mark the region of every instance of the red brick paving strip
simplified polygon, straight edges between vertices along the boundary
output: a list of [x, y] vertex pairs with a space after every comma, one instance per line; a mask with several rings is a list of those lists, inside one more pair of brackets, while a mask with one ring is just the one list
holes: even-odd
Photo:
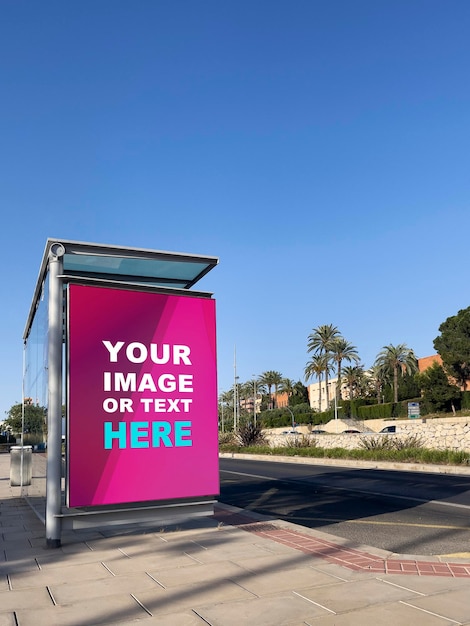
[[216, 507], [214, 515], [215, 519], [226, 524], [239, 527], [246, 531], [298, 550], [306, 554], [311, 554], [327, 561], [355, 571], [365, 571], [386, 574], [401, 574], [429, 576], [466, 577], [470, 578], [470, 564], [454, 563], [443, 563], [411, 560], [407, 559], [383, 559], [358, 550], [342, 547], [322, 539], [315, 538], [296, 531], [279, 527], [271, 523], [253, 521], [253, 519], [241, 513], [233, 513]]

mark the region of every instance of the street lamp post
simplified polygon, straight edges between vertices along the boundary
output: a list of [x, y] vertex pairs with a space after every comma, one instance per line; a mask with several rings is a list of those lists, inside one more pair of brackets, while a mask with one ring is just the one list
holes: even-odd
[[254, 398], [253, 408], [254, 422], [255, 427], [257, 423], [256, 410], [256, 379], [254, 374], [253, 376]]
[[[338, 406], [337, 401], [337, 386], [335, 390], [334, 401], [334, 412], [335, 426], [335, 430], [337, 434], [338, 432], [338, 409], [343, 408], [340, 406]], [[332, 383], [328, 383], [330, 387]]]
[[291, 409], [288, 406], [284, 407], [288, 410], [291, 416], [292, 420], [292, 429], [294, 432], [295, 428], [295, 420], [294, 415]]
[[239, 396], [238, 383], [239, 377], [235, 375], [234, 386], [234, 431], [237, 432], [239, 427]]
[[335, 424], [335, 428], [337, 434], [338, 432], [338, 413], [337, 396], [335, 392], [334, 402], [334, 406]]
[[234, 432], [238, 432], [238, 419], [239, 415], [238, 410], [238, 381], [239, 377], [237, 375], [236, 349], [236, 345], [234, 348], [234, 379], [233, 400], [234, 404], [233, 411], [233, 428]]

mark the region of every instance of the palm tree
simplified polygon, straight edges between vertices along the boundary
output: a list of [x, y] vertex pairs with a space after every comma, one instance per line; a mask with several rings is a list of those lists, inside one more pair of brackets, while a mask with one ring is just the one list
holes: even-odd
[[228, 391], [222, 392], [219, 395], [219, 414], [223, 431], [225, 431], [225, 422], [228, 421], [233, 423], [234, 413], [233, 409], [234, 405], [234, 396], [233, 389]]
[[370, 380], [377, 400], [377, 404], [380, 404], [382, 392], [384, 387], [388, 380], [388, 375], [379, 365], [375, 364], [368, 370], [370, 376]]
[[328, 373], [331, 368], [327, 354], [314, 354], [306, 365], [304, 371], [305, 379], [306, 383], [312, 377], [316, 376], [318, 380], [318, 402], [319, 412], [322, 412], [322, 378], [324, 373]]
[[383, 347], [381, 352], [379, 353], [375, 362], [379, 372], [388, 377], [393, 379], [394, 402], [398, 403], [398, 375], [413, 374], [418, 371], [418, 364], [417, 359], [412, 349], [408, 348], [405, 344], [399, 344], [395, 346], [391, 344]]
[[354, 366], [360, 368], [358, 379], [356, 386], [356, 397], [361, 398], [371, 397], [374, 393], [375, 389], [373, 385], [371, 378], [370, 370], [366, 372], [363, 368], [363, 364], [358, 366]]
[[229, 406], [234, 403], [233, 402], [233, 390], [228, 390], [230, 391], [221, 392], [219, 395], [219, 403]]
[[288, 404], [289, 406], [289, 401], [294, 392], [294, 381], [290, 379], [286, 378], [283, 378], [280, 383], [279, 388], [279, 393], [286, 393], [287, 395], [288, 400]]
[[239, 399], [243, 401], [243, 406], [246, 410], [247, 402], [253, 398], [254, 392], [253, 381], [247, 381], [239, 385], [239, 391], [238, 395]]
[[265, 385], [268, 390], [269, 398], [271, 403], [273, 398], [272, 393], [272, 388], [274, 385], [274, 406], [276, 403], [276, 397], [279, 385], [280, 385], [283, 378], [281, 373], [276, 371], [266, 371], [261, 374], [259, 378], [260, 384]]
[[257, 400], [258, 394], [261, 394], [265, 392], [264, 384], [263, 386], [256, 378], [252, 378], [245, 383], [243, 385], [245, 396], [245, 409], [247, 405], [247, 401], [253, 400], [253, 418], [256, 423]]
[[340, 336], [333, 340], [331, 349], [332, 357], [336, 364], [337, 377], [336, 396], [340, 401], [342, 398], [341, 387], [342, 361], [359, 363], [359, 357], [357, 352], [357, 348], [341, 336]]
[[358, 396], [358, 392], [361, 388], [363, 383], [364, 375], [364, 370], [362, 365], [344, 366], [343, 372], [345, 381], [349, 391], [349, 399], [352, 400]]
[[330, 369], [329, 365], [331, 358], [331, 354], [334, 340], [340, 337], [340, 332], [334, 325], [330, 324], [326, 325], [322, 325], [314, 329], [308, 336], [307, 351], [326, 356], [325, 375], [327, 406], [329, 406], [328, 376]]

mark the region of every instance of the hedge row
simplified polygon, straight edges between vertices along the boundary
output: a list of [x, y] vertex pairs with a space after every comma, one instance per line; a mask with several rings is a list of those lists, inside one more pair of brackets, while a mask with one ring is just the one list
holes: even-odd
[[[422, 406], [422, 400], [419, 398], [393, 403], [371, 404], [364, 400], [355, 400], [353, 401], [341, 400], [341, 407], [338, 407], [338, 418], [356, 418], [361, 420], [378, 419], [387, 419], [401, 417], [406, 417], [408, 414], [408, 402], [419, 402]], [[321, 424], [326, 423], [334, 418], [334, 408], [324, 412], [315, 414], [315, 424]]]
[[464, 409], [470, 409], [470, 391], [466, 391], [462, 393], [461, 408]]
[[[429, 405], [421, 398], [415, 398], [394, 403], [370, 404], [371, 400], [341, 400], [341, 406], [337, 408], [338, 418], [356, 418], [360, 420], [379, 419], [388, 419], [408, 416], [408, 402], [419, 402], [421, 415], [426, 415], [434, 411], [433, 407]], [[299, 424], [313, 424], [318, 425], [325, 424], [336, 417], [334, 408], [320, 413], [312, 411], [307, 403], [291, 407], [295, 422]], [[264, 428], [289, 427], [292, 423], [292, 416], [284, 407], [263, 412], [258, 415], [258, 419]], [[470, 409], [470, 391], [462, 393], [461, 406], [455, 408]]]

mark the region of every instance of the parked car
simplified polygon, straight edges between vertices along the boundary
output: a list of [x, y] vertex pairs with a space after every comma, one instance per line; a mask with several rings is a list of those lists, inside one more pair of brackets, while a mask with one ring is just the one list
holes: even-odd
[[396, 427], [395, 425], [391, 425], [383, 428], [380, 432], [381, 433], [395, 433], [396, 431]]
[[327, 432], [327, 431], [320, 429], [315, 429], [311, 431], [311, 434], [323, 434]]
[[348, 429], [343, 431], [343, 434], [355, 434], [359, 433], [359, 435], [361, 431], [360, 431], [356, 429]]
[[292, 430], [286, 431], [288, 430], [282, 432], [284, 433], [281, 434], [288, 434], [295, 435], [299, 435], [300, 433], [294, 430]]

